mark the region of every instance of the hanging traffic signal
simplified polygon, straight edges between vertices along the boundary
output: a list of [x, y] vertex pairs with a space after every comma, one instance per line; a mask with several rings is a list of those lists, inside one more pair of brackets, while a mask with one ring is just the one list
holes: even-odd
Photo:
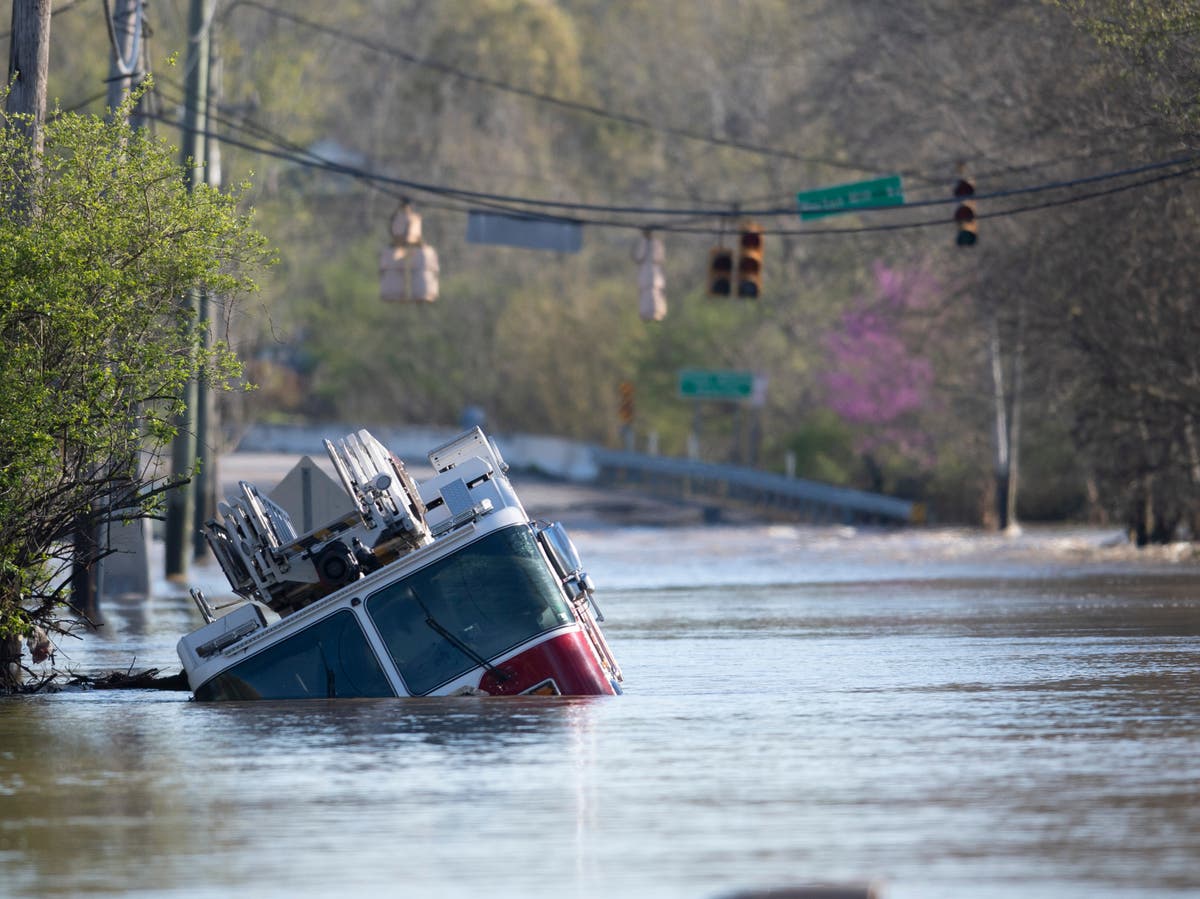
[[753, 224], [745, 224], [740, 231], [737, 267], [737, 297], [756, 300], [761, 294], [762, 280], [763, 231], [760, 226]]
[[635, 391], [633, 382], [623, 381], [619, 386], [620, 401], [619, 406], [619, 418], [622, 425], [630, 425], [634, 421], [635, 415], [634, 395]]
[[974, 182], [962, 177], [954, 189], [954, 196], [960, 200], [954, 217], [958, 227], [956, 242], [957, 246], [975, 246], [978, 236], [978, 227], [974, 201], [968, 198], [975, 196]]
[[421, 217], [407, 203], [402, 203], [393, 216], [390, 227], [392, 245], [382, 251], [379, 264], [381, 300], [393, 302], [432, 302], [438, 298], [440, 269], [436, 250], [422, 241]]
[[639, 311], [642, 320], [648, 322], [659, 322], [667, 316], [667, 302], [665, 294], [665, 277], [663, 268], [665, 260], [664, 243], [647, 228], [633, 246], [633, 259], [638, 265]]
[[721, 247], [711, 249], [708, 273], [708, 293], [712, 296], [730, 296], [732, 291], [733, 257], [732, 251]]

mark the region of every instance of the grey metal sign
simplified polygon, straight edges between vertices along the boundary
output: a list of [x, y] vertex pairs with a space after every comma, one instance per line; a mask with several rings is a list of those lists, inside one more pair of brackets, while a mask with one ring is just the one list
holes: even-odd
[[529, 249], [543, 249], [569, 253], [579, 252], [582, 245], [582, 227], [580, 223], [571, 220], [471, 210], [468, 217], [467, 239], [469, 243], [511, 246]]

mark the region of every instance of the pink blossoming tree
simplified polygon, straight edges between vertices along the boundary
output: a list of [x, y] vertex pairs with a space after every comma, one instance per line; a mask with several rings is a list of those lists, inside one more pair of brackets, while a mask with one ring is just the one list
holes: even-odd
[[932, 443], [920, 424], [920, 412], [930, 407], [934, 372], [931, 360], [912, 351], [905, 332], [914, 314], [929, 309], [938, 293], [937, 283], [926, 270], [899, 270], [876, 260], [873, 267], [874, 291], [851, 304], [823, 340], [828, 366], [824, 383], [830, 408], [860, 433], [855, 448], [865, 455], [899, 456], [904, 461], [927, 469], [935, 463]]

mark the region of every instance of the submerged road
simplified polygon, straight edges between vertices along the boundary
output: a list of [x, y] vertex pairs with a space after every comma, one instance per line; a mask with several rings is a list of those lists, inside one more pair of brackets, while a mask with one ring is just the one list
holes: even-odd
[[[725, 899], [743, 892], [812, 882], [879, 883], [886, 899], [1173, 899], [1200, 894], [1200, 559], [1138, 552], [1096, 529], [1029, 530], [1020, 538], [936, 528], [877, 529], [777, 525], [576, 528], [571, 533], [599, 589], [606, 636], [626, 676], [622, 697], [317, 701], [206, 704], [169, 690], [77, 691], [0, 702], [0, 892], [6, 897], [123, 897], [319, 899], [329, 896], [560, 899]], [[110, 601], [100, 633], [62, 646], [58, 664], [82, 671], [177, 670], [176, 641], [198, 621], [192, 602], [179, 586], [143, 599]], [[587, 516], [612, 493], [529, 483], [517, 476], [528, 502]], [[188, 579], [215, 594], [224, 578], [208, 563]]]

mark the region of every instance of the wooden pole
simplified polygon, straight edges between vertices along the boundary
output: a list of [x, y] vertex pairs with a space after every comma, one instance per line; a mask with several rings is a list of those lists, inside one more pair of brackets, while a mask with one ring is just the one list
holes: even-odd
[[33, 152], [29, 171], [19, 174], [14, 209], [33, 210], [35, 201], [34, 183], [44, 144], [44, 125], [46, 112], [51, 8], [51, 0], [13, 0], [12, 9], [8, 82], [10, 89], [6, 104], [7, 114], [21, 116], [18, 120], [10, 118], [7, 125], [24, 134], [30, 141]]
[[[182, 145], [182, 157], [189, 188], [194, 188], [203, 178], [209, 54], [208, 39], [214, 0], [191, 0], [189, 16], [189, 39], [185, 77], [185, 125]], [[195, 496], [190, 481], [169, 492], [167, 498], [165, 541], [165, 568], [167, 578], [180, 579], [186, 577], [191, 545], [189, 531], [193, 525]], [[172, 471], [176, 478], [191, 478], [196, 460], [197, 401], [198, 393], [197, 384], [193, 379], [186, 388], [184, 412], [176, 419], [177, 432], [172, 448]], [[198, 312], [199, 297], [192, 291], [182, 301], [185, 311], [194, 317]]]
[[12, 9], [8, 80], [11, 86], [6, 106], [6, 112], [28, 114], [30, 119], [10, 124], [31, 138], [35, 154], [40, 155], [44, 145], [43, 128], [46, 114], [51, 8], [51, 0], [13, 0]]
[[[200, 466], [196, 477], [193, 528], [193, 553], [196, 560], [204, 559], [208, 552], [208, 545], [204, 533], [204, 523], [216, 516], [218, 497], [218, 432], [214, 399], [207, 380], [202, 375], [197, 385], [196, 412], [196, 450]], [[221, 73], [219, 46], [216, 33], [210, 29], [208, 44], [208, 67], [204, 106], [205, 134], [201, 136], [205, 163], [204, 181], [209, 187], [219, 188], [221, 178], [219, 144], [213, 135], [213, 117], [209, 114], [213, 105], [220, 101]], [[201, 290], [198, 297], [198, 317], [204, 349], [211, 347], [212, 301], [207, 291]]]

